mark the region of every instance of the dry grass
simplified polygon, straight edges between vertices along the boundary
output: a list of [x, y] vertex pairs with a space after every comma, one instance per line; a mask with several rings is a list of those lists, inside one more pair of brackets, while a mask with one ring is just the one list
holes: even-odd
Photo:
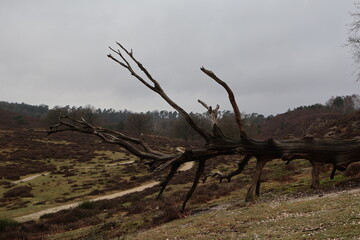
[[270, 202], [255, 204], [248, 204], [242, 207], [227, 206], [225, 209], [221, 208], [208, 212], [199, 214], [165, 224], [159, 227], [126, 237], [125, 239], [222, 239], [316, 239], [357, 239], [360, 235], [360, 189], [349, 191], [325, 195], [321, 197], [316, 196], [299, 199], [293, 201], [283, 202], [277, 200]]

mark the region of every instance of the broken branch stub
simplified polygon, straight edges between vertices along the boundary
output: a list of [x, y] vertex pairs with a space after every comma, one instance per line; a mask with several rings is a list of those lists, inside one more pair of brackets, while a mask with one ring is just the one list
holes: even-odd
[[212, 71], [208, 70], [203, 67], [200, 67], [201, 71], [211, 78], [216, 82], [222, 86], [223, 86], [226, 91], [227, 91], [229, 100], [233, 108], [234, 113], [235, 115], [235, 119], [240, 133], [240, 137], [245, 138], [247, 138], [247, 136], [244, 130], [243, 125], [241, 119], [241, 114], [235, 99], [235, 97], [230, 87], [223, 81], [215, 75]]

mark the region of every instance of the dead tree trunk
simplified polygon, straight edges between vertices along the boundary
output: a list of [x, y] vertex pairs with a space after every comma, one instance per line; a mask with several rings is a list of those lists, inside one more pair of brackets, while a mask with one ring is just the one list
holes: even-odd
[[[151, 171], [160, 170], [170, 167], [168, 175], [160, 185], [161, 189], [158, 196], [159, 198], [181, 164], [187, 162], [194, 161], [198, 163], [192, 186], [189, 191], [181, 209], [185, 209], [187, 202], [191, 197], [197, 186], [208, 159], [221, 155], [241, 155], [246, 156], [239, 162], [237, 170], [221, 178], [230, 181], [233, 176], [241, 173], [251, 157], [256, 157], [257, 163], [251, 184], [245, 200], [250, 200], [256, 187], [256, 194], [259, 195], [261, 173], [263, 168], [268, 161], [280, 158], [288, 162], [294, 159], [306, 159], [316, 164], [333, 164], [335, 170], [343, 171], [352, 162], [360, 160], [360, 141], [354, 141], [325, 140], [310, 138], [283, 140], [279, 141], [271, 139], [264, 141], [258, 141], [248, 138], [243, 128], [240, 112], [233, 93], [226, 83], [221, 80], [212, 72], [202, 67], [201, 71], [211, 78], [225, 89], [233, 109], [239, 133], [240, 139], [231, 139], [224, 136], [217, 122], [219, 106], [213, 108], [199, 99], [199, 103], [203, 105], [212, 121], [212, 132], [207, 132], [196, 124], [187, 112], [168, 97], [160, 85], [140, 62], [134, 57], [133, 52], [126, 49], [121, 44], [117, 43], [119, 49], [110, 48], [117, 56], [108, 55], [108, 57], [130, 72], [134, 77], [148, 88], [158, 94], [170, 105], [181, 114], [190, 126], [204, 139], [205, 143], [203, 147], [198, 149], [188, 149], [183, 152], [169, 154], [153, 150], [144, 140], [130, 137], [116, 131], [94, 126], [82, 119], [78, 120], [67, 117], [61, 117], [60, 123], [47, 130], [48, 134], [66, 131], [75, 131], [98, 136], [105, 142], [119, 145], [145, 161], [150, 167]], [[138, 66], [135, 71], [130, 64], [129, 59]], [[145, 75], [147, 80], [137, 73], [139, 69]]]

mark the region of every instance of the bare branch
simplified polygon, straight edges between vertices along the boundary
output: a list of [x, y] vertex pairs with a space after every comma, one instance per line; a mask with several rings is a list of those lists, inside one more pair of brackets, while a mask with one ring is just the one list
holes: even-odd
[[142, 71], [143, 71], [148, 78], [148, 79], [154, 83], [155, 87], [160, 87], [159, 83], [153, 78], [146, 68], [144, 68], [142, 64], [133, 56], [133, 51], [131, 50], [130, 52], [119, 43], [117, 41], [117, 43], [121, 48], [121, 49], [125, 51], [130, 58], [136, 63], [141, 70]]
[[330, 178], [330, 179], [334, 179], [334, 177], [336, 172], [336, 168], [334, 165], [331, 173]]
[[126, 59], [125, 59], [120, 50], [116, 51], [110, 47], [109, 47], [112, 51], [116, 53], [123, 59], [125, 63], [124, 63], [120, 61], [115, 58], [110, 54], [107, 56], [124, 67], [136, 78], [147, 87], [152, 90], [155, 91], [157, 91], [156, 90], [155, 86], [152, 86], [139, 75], [133, 70], [131, 66]]
[[[70, 131], [75, 131], [98, 136], [100, 138], [105, 142], [119, 145], [123, 147], [136, 156], [143, 158], [155, 160], [160, 161], [164, 161], [168, 159], [176, 158], [179, 154], [167, 154], [158, 152], [153, 150], [148, 146], [144, 140], [137, 139], [129, 137], [121, 133], [102, 128], [96, 127], [91, 125], [84, 120], [76, 120], [69, 117], [62, 117], [59, 124], [52, 126], [48, 132], [48, 135], [59, 132]], [[132, 144], [137, 144], [143, 147], [144, 151], [134, 145]]]
[[161, 189], [157, 197], [158, 200], [161, 196], [166, 187], [169, 182], [174, 176], [177, 170], [179, 169], [180, 165], [179, 163], [174, 163], [176, 164], [173, 164], [170, 171], [165, 179], [160, 183]]
[[214, 178], [219, 177], [220, 179], [220, 183], [222, 182], [223, 174], [219, 171], [214, 172], [216, 173], [211, 173], [206, 175], [203, 179], [202, 182], [205, 183], [208, 178], [211, 177], [216, 177]]
[[181, 114], [192, 128], [202, 137], [208, 142], [211, 138], [211, 137], [205, 130], [201, 128], [195, 123], [187, 112], [168, 97], [161, 87], [159, 83], [154, 79], [148, 71], [133, 55], [132, 51], [129, 51], [119, 43], [117, 43], [124, 52], [136, 63], [139, 68], [154, 85], [153, 86], [145, 80], [138, 74], [137, 74], [126, 60], [124, 56], [122, 55], [120, 50], [116, 51], [114, 49], [110, 48], [113, 52], [117, 53], [122, 59], [125, 62], [122, 62], [115, 58], [110, 54], [107, 56], [125, 68], [136, 78], [147, 87], [153, 91], [157, 93], [171, 106]]
[[247, 136], [243, 128], [242, 122], [241, 119], [241, 115], [233, 93], [229, 86], [223, 81], [216, 76], [212, 71], [208, 70], [203, 67], [199, 68], [207, 75], [214, 80], [219, 84], [224, 87], [228, 94], [229, 99], [234, 111], [236, 123], [240, 132], [240, 136], [243, 138], [247, 138]]
[[187, 203], [189, 199], [190, 199], [198, 184], [201, 176], [203, 173], [205, 168], [205, 164], [206, 160], [202, 160], [198, 162], [200, 163], [199, 164], [196, 173], [193, 183], [193, 184], [186, 197], [185, 201], [183, 203], [182, 207], [182, 211], [184, 211]]
[[218, 115], [219, 105], [217, 105], [215, 109], [212, 109], [212, 107], [207, 105], [206, 103], [199, 99], [198, 102], [202, 105], [207, 109], [207, 113], [211, 120], [213, 124], [219, 125], [218, 124]]
[[246, 155], [242, 160], [238, 162], [238, 168], [234, 171], [227, 175], [223, 176], [221, 176], [220, 181], [221, 183], [223, 179], [227, 179], [228, 182], [230, 182], [232, 177], [236, 176], [237, 175], [242, 173], [245, 167], [251, 158], [251, 155]]

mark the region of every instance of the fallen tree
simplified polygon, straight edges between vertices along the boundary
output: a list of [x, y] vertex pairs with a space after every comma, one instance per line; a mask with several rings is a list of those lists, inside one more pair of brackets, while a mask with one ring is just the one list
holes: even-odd
[[[183, 116], [187, 122], [204, 140], [205, 144], [200, 148], [190, 148], [173, 153], [168, 153], [157, 151], [151, 148], [144, 138], [135, 138], [125, 135], [124, 133], [92, 125], [84, 119], [76, 119], [66, 116], [60, 118], [60, 122], [52, 127], [47, 131], [49, 135], [55, 133], [67, 131], [73, 131], [95, 135], [107, 143], [119, 145], [144, 161], [149, 166], [151, 171], [170, 170], [164, 180], [160, 183], [161, 189], [158, 195], [159, 198], [172, 178], [182, 164], [193, 161], [197, 163], [197, 167], [193, 183], [186, 196], [181, 209], [185, 209], [187, 202], [191, 197], [199, 182], [204, 171], [208, 159], [222, 155], [238, 155], [241, 159], [238, 163], [238, 168], [233, 172], [226, 175], [218, 172], [213, 175], [219, 175], [221, 180], [226, 178], [229, 182], [232, 177], [242, 172], [251, 158], [256, 158], [256, 168], [249, 188], [245, 200], [250, 202], [254, 191], [259, 196], [261, 172], [266, 163], [274, 159], [282, 159], [288, 163], [295, 159], [307, 159], [313, 164], [313, 187], [318, 187], [318, 166], [325, 164], [333, 164], [333, 170], [331, 174], [332, 178], [337, 170], [344, 171], [350, 163], [360, 160], [360, 140], [341, 141], [341, 140], [318, 139], [308, 136], [300, 139], [279, 140], [269, 139], [265, 141], [259, 141], [249, 138], [244, 130], [240, 112], [231, 88], [211, 71], [202, 67], [201, 71], [224, 88], [228, 95], [229, 100], [232, 106], [240, 138], [232, 139], [225, 136], [218, 124], [219, 104], [214, 108], [202, 101], [198, 100], [206, 109], [208, 115], [212, 122], [212, 131], [208, 132], [197, 125], [186, 111], [171, 99], [166, 94], [159, 83], [139, 61], [134, 57], [133, 52], [126, 49], [118, 42], [119, 49], [110, 48], [115, 55], [108, 54], [108, 57], [130, 72], [132, 76], [148, 88], [158, 94], [170, 105]], [[146, 75], [146, 79], [139, 74], [139, 70]], [[136, 70], [132, 66], [133, 62], [137, 66]]]

